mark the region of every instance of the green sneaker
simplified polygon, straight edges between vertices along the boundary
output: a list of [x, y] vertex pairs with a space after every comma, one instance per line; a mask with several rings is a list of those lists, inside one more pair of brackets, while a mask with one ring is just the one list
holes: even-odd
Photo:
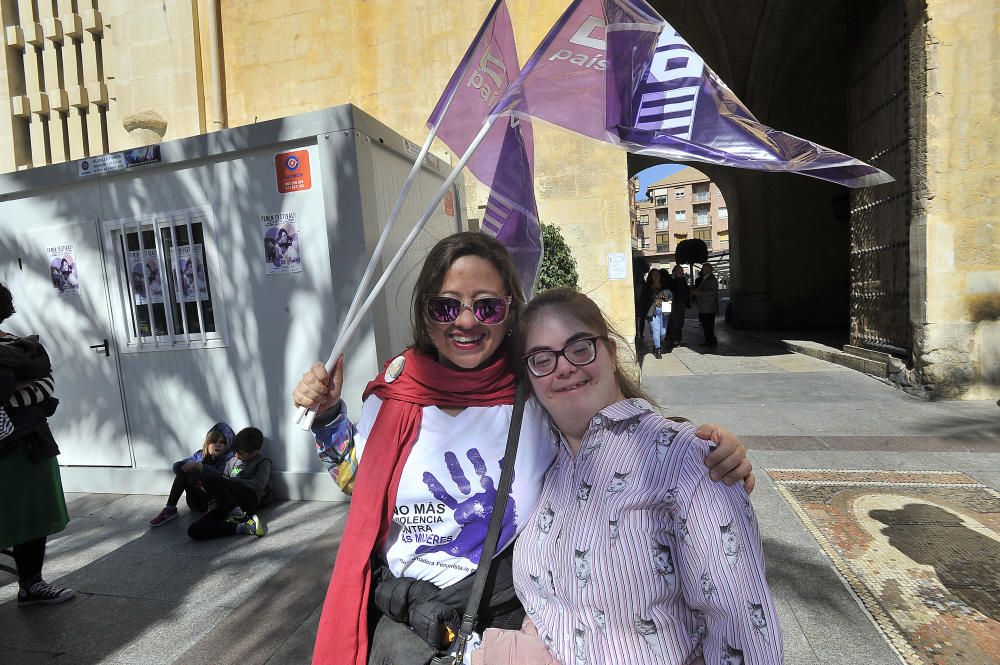
[[248, 519], [244, 523], [247, 535], [253, 535], [258, 537], [262, 537], [267, 534], [268, 528], [266, 524], [258, 515], [254, 514]]

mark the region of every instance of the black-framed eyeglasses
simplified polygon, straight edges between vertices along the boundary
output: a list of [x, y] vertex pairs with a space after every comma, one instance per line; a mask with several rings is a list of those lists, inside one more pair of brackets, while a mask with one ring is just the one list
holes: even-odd
[[426, 296], [425, 302], [426, 314], [431, 321], [440, 324], [450, 324], [457, 320], [464, 309], [469, 309], [479, 323], [489, 326], [500, 325], [506, 320], [512, 298], [508, 297], [486, 296], [474, 299], [472, 304], [467, 304], [455, 297], [440, 295]]
[[572, 341], [559, 350], [542, 349], [526, 354], [523, 359], [530, 372], [536, 377], [546, 377], [555, 371], [560, 356], [564, 357], [570, 363], [575, 366], [583, 366], [591, 364], [596, 358], [597, 352], [597, 340], [601, 339], [608, 341], [608, 336], [599, 335], [579, 338]]

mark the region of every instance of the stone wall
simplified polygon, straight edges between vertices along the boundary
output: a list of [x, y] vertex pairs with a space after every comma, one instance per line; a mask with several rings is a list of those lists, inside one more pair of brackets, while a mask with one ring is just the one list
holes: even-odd
[[988, 45], [993, 44], [1000, 29], [1000, 6], [990, 0], [928, 0], [925, 24], [918, 27], [925, 63], [921, 73], [925, 89], [915, 108], [923, 107], [924, 117], [916, 120], [926, 126], [926, 144], [917, 191], [922, 224], [913, 228], [921, 234], [914, 248], [915, 285], [925, 295], [921, 308], [914, 311], [914, 381], [926, 385], [930, 396], [994, 399], [1000, 396], [1000, 168], [1000, 124], [996, 120], [1000, 86], [995, 59], [990, 59]]

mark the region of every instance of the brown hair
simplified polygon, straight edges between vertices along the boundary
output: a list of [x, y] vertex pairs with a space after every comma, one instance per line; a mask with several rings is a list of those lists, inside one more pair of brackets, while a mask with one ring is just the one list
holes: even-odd
[[430, 336], [424, 305], [427, 296], [439, 293], [447, 272], [456, 260], [465, 256], [475, 256], [490, 262], [499, 273], [507, 293], [512, 298], [507, 319], [508, 330], [514, 326], [516, 314], [525, 303], [520, 281], [506, 248], [497, 239], [480, 232], [461, 232], [447, 236], [434, 245], [425, 260], [413, 290], [411, 322], [414, 346], [419, 351], [432, 355], [438, 354]]
[[[655, 404], [652, 400], [642, 389], [637, 380], [623, 369], [619, 357], [622, 349], [627, 348], [627, 342], [610, 324], [601, 310], [589, 297], [571, 288], [561, 287], [539, 293], [525, 307], [515, 333], [515, 352], [518, 359], [525, 354], [527, 342], [527, 336], [539, 317], [544, 315], [544, 310], [551, 307], [560, 311], [579, 322], [586, 328], [616, 341], [618, 351], [615, 355], [615, 378], [624, 398], [640, 398]], [[524, 362], [518, 362], [518, 369], [521, 380], [529, 380]]]
[[226, 438], [222, 431], [215, 429], [211, 429], [206, 435], [202, 450], [203, 458], [210, 455], [209, 448], [212, 443], [219, 442], [226, 444]]

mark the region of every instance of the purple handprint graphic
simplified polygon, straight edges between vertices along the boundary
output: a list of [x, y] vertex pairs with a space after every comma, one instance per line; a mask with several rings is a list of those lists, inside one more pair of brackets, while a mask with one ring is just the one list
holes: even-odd
[[[475, 447], [467, 451], [467, 456], [473, 467], [483, 491], [471, 496], [472, 487], [456, 455], [450, 451], [445, 453], [445, 462], [454, 483], [460, 492], [469, 498], [459, 501], [447, 492], [439, 480], [430, 472], [423, 473], [423, 481], [436, 499], [444, 504], [453, 511], [453, 518], [461, 527], [458, 536], [452, 541], [436, 545], [421, 545], [416, 550], [417, 554], [443, 552], [455, 557], [466, 558], [475, 564], [479, 562], [482, 545], [485, 539], [497, 494], [493, 479], [488, 475], [486, 465], [479, 451]], [[497, 550], [501, 549], [513, 536], [515, 530], [516, 508], [513, 496], [508, 496]], [[503, 458], [498, 463], [498, 469], [503, 469]]]

